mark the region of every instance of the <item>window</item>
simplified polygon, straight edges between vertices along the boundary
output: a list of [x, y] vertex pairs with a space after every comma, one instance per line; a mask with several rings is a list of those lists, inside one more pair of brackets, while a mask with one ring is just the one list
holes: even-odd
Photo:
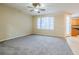
[[50, 30], [54, 29], [54, 18], [52, 17], [38, 17], [37, 22], [37, 29], [43, 29]]
[[66, 34], [70, 34], [71, 30], [71, 26], [70, 21], [71, 20], [69, 15], [67, 15], [66, 18]]

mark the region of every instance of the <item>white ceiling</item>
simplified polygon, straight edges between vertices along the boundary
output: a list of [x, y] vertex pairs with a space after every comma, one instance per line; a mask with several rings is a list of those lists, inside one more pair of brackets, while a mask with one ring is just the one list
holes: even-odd
[[26, 7], [31, 4], [29, 3], [5, 3], [7, 4], [3, 4], [10, 7], [16, 8], [24, 12], [25, 13], [27, 13], [31, 15], [38, 15], [49, 14], [63, 12], [68, 12], [73, 14], [79, 16], [79, 3], [43, 3], [45, 7], [42, 7], [46, 9], [46, 11], [40, 13], [36, 13], [30, 12], [28, 8]]

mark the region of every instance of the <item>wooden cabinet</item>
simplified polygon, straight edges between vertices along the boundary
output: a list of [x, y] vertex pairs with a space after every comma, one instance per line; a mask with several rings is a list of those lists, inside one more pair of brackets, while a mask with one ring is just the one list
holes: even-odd
[[71, 24], [73, 25], [77, 25], [77, 20], [76, 19], [72, 19]]
[[71, 24], [74, 25], [79, 25], [79, 18], [77, 19], [72, 19]]
[[78, 34], [78, 33], [77, 29], [72, 28], [71, 33], [72, 36], [77, 36]]
[[79, 32], [78, 32], [77, 28], [76, 30], [74, 26], [73, 28], [74, 25], [77, 26], [79, 25], [79, 18], [75, 18], [77, 19], [72, 19], [71, 24], [72, 25], [71, 34], [73, 36], [77, 36]]
[[77, 25], [79, 25], [79, 19], [77, 19]]

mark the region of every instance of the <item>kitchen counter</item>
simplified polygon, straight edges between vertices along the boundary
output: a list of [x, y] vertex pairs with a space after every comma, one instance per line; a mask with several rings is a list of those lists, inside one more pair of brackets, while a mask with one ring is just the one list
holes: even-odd
[[79, 28], [79, 25], [72, 25], [72, 28]]
[[79, 30], [79, 28], [73, 28], [78, 30]]

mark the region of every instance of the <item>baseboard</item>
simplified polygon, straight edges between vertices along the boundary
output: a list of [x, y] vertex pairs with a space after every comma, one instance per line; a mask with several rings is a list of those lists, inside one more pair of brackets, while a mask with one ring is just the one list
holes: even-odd
[[53, 37], [59, 38], [63, 38], [65, 37], [55, 36], [48, 35], [38, 34], [31, 34], [34, 35], [38, 35], [42, 36], [40, 35], [44, 36]]
[[0, 42], [4, 42], [5, 41], [14, 39], [22, 37], [29, 36], [33, 34], [29, 34], [27, 35], [20, 36], [13, 38], [8, 38], [0, 40]]
[[65, 39], [65, 37], [55, 36], [48, 35], [36, 34], [27, 34], [29, 35], [25, 35], [13, 38], [9, 38], [7, 39], [8, 38], [0, 40], [0, 42], [1, 42], [14, 39], [27, 36], [34, 35], [46, 36], [50, 37], [54, 37], [58, 38]]
[[2, 42], [7, 40], [9, 39], [4, 39], [0, 40], [0, 42]]

